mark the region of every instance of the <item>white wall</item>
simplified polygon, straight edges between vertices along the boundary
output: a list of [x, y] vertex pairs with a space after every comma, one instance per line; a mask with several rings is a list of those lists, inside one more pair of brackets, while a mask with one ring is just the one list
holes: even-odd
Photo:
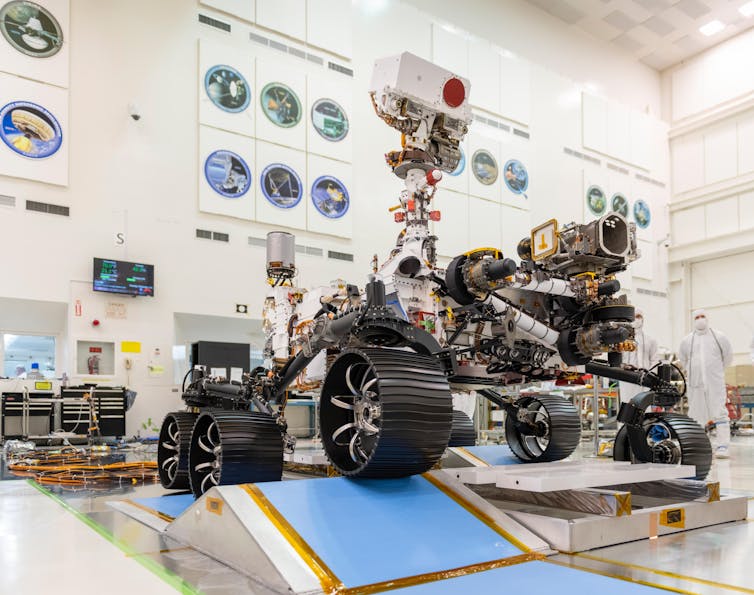
[[[180, 404], [170, 364], [175, 312], [242, 318], [258, 318], [264, 295], [264, 248], [247, 245], [247, 236], [262, 237], [275, 227], [197, 212], [197, 37], [228, 43], [255, 55], [265, 50], [247, 40], [249, 26], [202, 6], [199, 10], [233, 23], [234, 33], [228, 36], [197, 23], [197, 4], [183, 0], [112, 2], [77, 0], [71, 3], [69, 148], [71, 159], [68, 188], [0, 176], [0, 194], [18, 197], [16, 208], [0, 207], [4, 225], [0, 240], [4, 296], [68, 303], [68, 345], [78, 340], [104, 340], [116, 342], [116, 382], [129, 382], [141, 394], [129, 416], [129, 434], [149, 415], [154, 419]], [[297, 254], [302, 287], [340, 277], [363, 284], [373, 253], [385, 258], [400, 228], [387, 213], [401, 187], [383, 162], [382, 153], [399, 145], [398, 134], [375, 118], [366, 94], [374, 59], [405, 49], [431, 59], [433, 52], [433, 18], [453, 22], [473, 35], [475, 44], [493, 43], [514, 53], [526, 81], [517, 90], [531, 101], [505, 102], [508, 91], [501, 86], [500, 113], [485, 112], [531, 133], [531, 140], [502, 136], [501, 156], [523, 150], [532, 180], [528, 201], [518, 208], [461, 193], [443, 192], [436, 199], [446, 218], [440, 242], [477, 243], [479, 224], [468, 213], [494, 213], [486, 233], [513, 256], [518, 241], [535, 224], [555, 216], [562, 222], [587, 219], [584, 204], [585, 180], [594, 173], [618, 190], [651, 200], [657, 223], [643, 238], [650, 249], [662, 234], [666, 196], [659, 186], [644, 187], [637, 174], [667, 182], [667, 151], [629, 164], [606, 148], [603, 153], [583, 149], [582, 92], [586, 90], [644, 116], [659, 113], [660, 86], [657, 74], [520, 1], [473, 0], [460, 12], [452, 2], [411, 1], [421, 9], [392, 0], [376, 3], [363, 0], [353, 4], [353, 181], [351, 190], [354, 226], [352, 239], [296, 232], [298, 243], [355, 254], [353, 263]], [[154, 263], [157, 297], [126, 299], [91, 292], [91, 260], [95, 256]], [[665, 319], [665, 301], [636, 293], [639, 288], [667, 290], [659, 252], [645, 278], [625, 279], [633, 301]], [[23, 198], [71, 206], [71, 218], [31, 213], [23, 209]], [[194, 238], [196, 227], [230, 233], [229, 244]], [[126, 319], [106, 318], [108, 301], [126, 304]], [[157, 378], [147, 370], [157, 348], [167, 371]], [[597, 156], [600, 166], [564, 153], [564, 146]], [[120, 341], [140, 341], [142, 354], [120, 354]], [[136, 123], [127, 116], [127, 103], [134, 101], [141, 107], [143, 118]], [[249, 304], [250, 316], [235, 315], [235, 303]], [[126, 246], [115, 247], [114, 233], [126, 232]], [[626, 173], [607, 170], [607, 162], [617, 162]], [[128, 356], [135, 360], [131, 371], [126, 371], [122, 361]], [[74, 301], [81, 300], [83, 316], [75, 316]], [[661, 122], [650, 116], [653, 130], [662, 130]], [[475, 121], [473, 131], [483, 134], [485, 126]], [[93, 317], [103, 321], [97, 328], [90, 325]], [[119, 23], [103, 31], [102, 22]]]
[[[650, 115], [659, 116], [661, 103], [659, 74], [607, 42], [598, 41], [584, 32], [565, 23], [524, 0], [466, 0], [462, 5], [452, 0], [407, 0], [410, 4], [435, 17], [493, 42], [516, 55], [521, 56], [552, 72], [557, 73], [601, 95], [617, 99], [640, 111], [648, 108]], [[394, 5], [394, 0], [376, 4]]]
[[670, 139], [672, 183], [670, 273], [676, 287], [673, 293], [674, 339], [677, 344], [685, 333], [690, 332], [690, 313], [694, 308], [704, 307], [710, 310], [711, 324], [731, 337], [737, 363], [749, 363], [749, 342], [754, 331], [754, 299], [746, 286], [754, 268], [754, 29], [739, 35], [663, 73], [663, 111], [671, 124]]

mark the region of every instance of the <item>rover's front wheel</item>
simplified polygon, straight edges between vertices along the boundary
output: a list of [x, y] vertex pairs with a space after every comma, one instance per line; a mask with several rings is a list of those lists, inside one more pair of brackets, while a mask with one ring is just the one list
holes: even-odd
[[388, 478], [420, 474], [432, 468], [440, 458], [448, 444], [452, 423], [452, 401], [449, 384], [435, 357], [398, 349], [380, 348], [352, 348], [341, 353], [328, 372], [322, 388], [320, 403], [320, 428], [324, 447], [331, 464], [342, 475], [355, 477]]

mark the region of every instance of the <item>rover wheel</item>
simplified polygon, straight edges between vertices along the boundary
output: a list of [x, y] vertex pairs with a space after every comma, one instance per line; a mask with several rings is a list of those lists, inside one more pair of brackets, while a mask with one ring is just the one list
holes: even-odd
[[198, 414], [181, 411], [169, 413], [164, 419], [160, 431], [157, 457], [159, 477], [163, 487], [167, 489], [189, 489], [188, 460], [192, 429]]
[[564, 398], [556, 395], [521, 396], [515, 403], [515, 408], [507, 410], [505, 425], [506, 442], [515, 456], [525, 462], [548, 462], [560, 460], [569, 456], [578, 446], [581, 434], [579, 413], [576, 408]]
[[461, 446], [474, 446], [476, 443], [476, 435], [473, 420], [462, 411], [453, 410], [452, 428], [448, 447]]
[[386, 478], [407, 476], [426, 472], [439, 460], [448, 444], [452, 422], [452, 399], [447, 379], [435, 358], [403, 350], [383, 348], [346, 349], [333, 363], [324, 381], [320, 401], [320, 426], [324, 448], [333, 467], [344, 476], [372, 478]]
[[190, 487], [197, 498], [213, 486], [272, 481], [280, 480], [282, 476], [283, 458], [283, 443], [281, 434], [275, 421], [271, 416], [259, 412], [241, 411], [218, 411], [202, 413], [194, 424], [189, 453], [189, 467]]
[[613, 458], [617, 461], [650, 462], [658, 463], [695, 465], [696, 469], [695, 479], [705, 479], [711, 466], [712, 454], [710, 442], [704, 430], [691, 418], [685, 415], [673, 413], [647, 413], [643, 423], [644, 433], [653, 455], [652, 461], [638, 461], [631, 451], [626, 425], [622, 427], [617, 434], [614, 443]]

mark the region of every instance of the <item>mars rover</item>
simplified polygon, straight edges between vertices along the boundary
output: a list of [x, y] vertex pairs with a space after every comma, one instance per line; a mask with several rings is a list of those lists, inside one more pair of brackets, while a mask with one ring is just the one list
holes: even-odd
[[447, 446], [469, 440], [469, 419], [452, 408], [451, 392], [474, 390], [506, 410], [505, 434], [511, 451], [524, 462], [556, 461], [571, 455], [581, 438], [578, 411], [558, 395], [502, 396], [495, 388], [505, 385], [557, 379], [578, 371], [639, 384], [649, 389], [621, 408], [619, 420], [625, 424], [616, 439], [615, 456], [620, 460], [693, 464], [700, 479], [710, 470], [711, 450], [704, 431], [687, 416], [671, 413], [644, 413], [649, 406], [672, 407], [681, 396], [666, 365], [649, 372], [621, 365], [621, 353], [633, 350], [634, 309], [622, 295], [616, 275], [638, 257], [634, 225], [615, 212], [588, 223], [560, 226], [553, 219], [537, 227], [518, 244], [518, 263], [494, 248], [481, 248], [458, 255], [443, 269], [437, 264], [436, 241], [429, 224], [440, 217], [432, 203], [443, 172], [453, 172], [461, 156], [459, 145], [471, 122], [468, 81], [406, 52], [376, 62], [370, 91], [376, 115], [401, 133], [402, 149], [385, 155], [389, 167], [406, 184], [393, 217], [404, 226], [388, 259], [373, 271], [364, 289], [344, 283], [307, 290], [295, 287], [294, 236], [279, 231], [268, 234], [267, 273], [271, 286], [263, 317], [268, 358], [266, 367], [254, 369], [239, 383], [211, 377], [201, 368], [192, 369], [182, 396], [188, 409], [168, 414], [161, 428], [158, 459], [161, 481], [166, 488], [191, 489], [197, 497], [214, 485], [281, 480], [284, 450], [295, 449], [295, 439], [286, 432], [285, 405], [291, 393], [311, 390], [319, 393], [320, 434], [331, 466], [342, 475], [363, 478], [391, 478], [423, 473], [437, 464]]

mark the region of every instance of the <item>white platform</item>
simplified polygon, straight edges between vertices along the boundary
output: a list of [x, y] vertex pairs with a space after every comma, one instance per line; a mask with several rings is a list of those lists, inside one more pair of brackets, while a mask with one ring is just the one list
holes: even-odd
[[695, 473], [694, 466], [683, 465], [643, 464], [632, 464], [628, 462], [612, 462], [592, 460], [547, 463], [449, 469], [444, 471], [464, 483], [472, 485], [493, 484], [501, 488], [540, 492], [583, 489], [587, 488], [693, 477]]
[[288, 453], [284, 453], [284, 462], [306, 465], [330, 465], [323, 449], [296, 449], [292, 454]]

